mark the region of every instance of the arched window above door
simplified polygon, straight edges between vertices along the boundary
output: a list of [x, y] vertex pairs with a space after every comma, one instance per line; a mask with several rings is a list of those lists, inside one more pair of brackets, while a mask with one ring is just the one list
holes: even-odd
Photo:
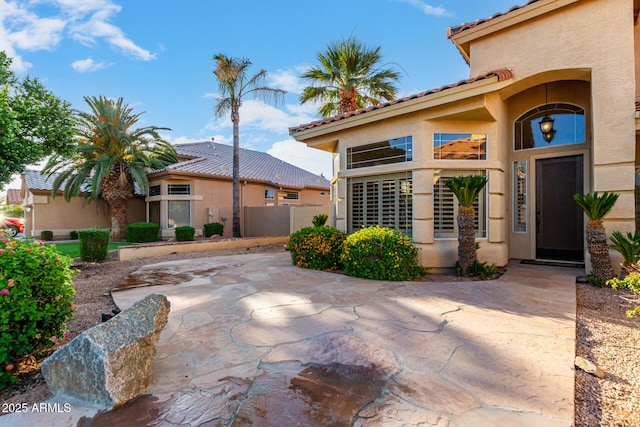
[[[552, 103], [534, 108], [525, 113], [516, 120], [514, 126], [514, 150], [520, 150], [585, 143], [585, 115], [584, 108], [573, 104], [563, 103]], [[549, 142], [544, 138], [540, 128], [540, 122], [547, 114], [554, 120], [553, 125], [555, 132], [553, 139]]]

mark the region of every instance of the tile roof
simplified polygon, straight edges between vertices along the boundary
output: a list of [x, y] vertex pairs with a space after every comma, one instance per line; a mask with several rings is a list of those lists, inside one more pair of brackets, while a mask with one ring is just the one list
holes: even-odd
[[457, 26], [452, 26], [447, 29], [447, 37], [449, 38], [456, 34], [477, 26], [484, 23], [497, 18], [501, 16], [506, 15], [534, 3], [535, 3], [541, 0], [529, 0], [527, 3], [521, 6], [516, 5], [511, 8], [506, 12], [502, 13], [497, 13], [488, 18], [475, 20], [477, 21], [464, 23]]
[[455, 83], [432, 89], [416, 94], [353, 111], [326, 118], [297, 126], [289, 128], [289, 133], [292, 135], [298, 132], [318, 127], [327, 124], [363, 114], [368, 112], [385, 108], [394, 105], [440, 92], [490, 78], [497, 77], [499, 81], [504, 81], [514, 77], [513, 71], [508, 69], [502, 69], [500, 70], [492, 71], [486, 74], [471, 78], [459, 81]]
[[41, 175], [41, 172], [36, 170], [25, 170], [24, 175], [27, 186], [29, 190], [40, 190], [51, 191], [53, 186], [53, 182], [56, 178], [57, 174], [52, 175], [49, 179], [46, 175]]
[[[25, 179], [27, 186], [28, 190], [51, 191], [53, 187], [53, 183], [58, 175], [57, 173], [53, 173], [50, 177], [41, 174], [41, 171], [35, 170], [31, 170], [27, 169], [23, 175]], [[142, 194], [137, 184], [134, 181], [134, 193], [140, 196]], [[82, 190], [87, 189], [83, 183]], [[61, 193], [64, 184], [59, 191]]]
[[9, 205], [17, 205], [22, 204], [21, 190], [19, 189], [7, 189], [6, 196], [6, 204]]
[[[329, 189], [330, 184], [328, 180], [324, 178], [280, 160], [266, 153], [240, 148], [240, 168], [239, 172], [241, 180], [250, 180], [266, 182], [280, 187], [299, 188], [312, 188]], [[214, 143], [206, 141], [197, 143], [179, 144], [175, 146], [178, 155], [184, 157], [191, 157], [191, 159], [167, 166], [163, 171], [188, 173], [230, 178], [232, 177], [232, 165], [233, 147], [229, 145]]]

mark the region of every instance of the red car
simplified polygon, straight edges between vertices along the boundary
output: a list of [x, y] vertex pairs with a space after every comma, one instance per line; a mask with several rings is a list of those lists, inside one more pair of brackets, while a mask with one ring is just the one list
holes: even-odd
[[19, 233], [24, 232], [24, 219], [20, 218], [0, 218], [0, 229], [8, 229], [10, 237], [15, 237]]

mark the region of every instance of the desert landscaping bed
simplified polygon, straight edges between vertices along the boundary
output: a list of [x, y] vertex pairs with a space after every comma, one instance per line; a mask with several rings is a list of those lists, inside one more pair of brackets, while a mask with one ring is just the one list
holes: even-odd
[[[577, 284], [577, 354], [595, 363], [607, 372], [605, 377], [601, 379], [576, 369], [575, 425], [579, 427], [604, 426], [640, 426], [640, 319], [626, 319], [624, 311], [633, 307], [632, 294], [628, 292], [594, 287], [587, 284]], [[174, 254], [120, 262], [113, 260], [100, 263], [81, 265], [79, 275], [73, 280], [76, 290], [75, 303], [78, 309], [69, 328], [72, 338], [101, 321], [101, 313], [110, 313], [115, 307], [109, 291], [123, 281], [132, 272], [144, 265], [173, 260], [252, 253], [279, 252], [286, 251], [282, 244], [242, 249], [231, 249], [185, 254]], [[40, 360], [30, 359], [25, 360], [17, 383], [0, 393], [0, 401], [7, 403], [38, 403], [48, 399], [50, 393], [39, 369]]]

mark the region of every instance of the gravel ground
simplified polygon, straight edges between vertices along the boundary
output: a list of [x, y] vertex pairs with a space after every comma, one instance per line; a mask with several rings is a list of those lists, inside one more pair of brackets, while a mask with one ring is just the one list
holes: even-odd
[[[575, 427], [611, 426], [622, 427], [640, 426], [640, 319], [628, 320], [625, 316], [625, 311], [639, 304], [632, 303], [633, 295], [629, 292], [594, 287], [587, 284], [577, 284], [577, 354], [593, 362], [606, 371], [605, 377], [601, 379], [576, 369], [575, 400]], [[173, 260], [251, 253], [284, 252], [282, 244], [255, 248], [170, 255], [122, 262], [105, 262], [80, 266], [80, 272], [74, 280], [76, 290], [75, 303], [78, 307], [73, 321], [69, 326], [72, 339], [84, 330], [101, 322], [101, 313], [110, 313], [115, 306], [108, 292], [124, 280], [128, 274], [144, 265]], [[48, 398], [50, 393], [39, 370], [39, 364], [51, 351], [25, 360], [18, 383], [0, 393], [0, 402], [13, 403], [39, 403]]]

